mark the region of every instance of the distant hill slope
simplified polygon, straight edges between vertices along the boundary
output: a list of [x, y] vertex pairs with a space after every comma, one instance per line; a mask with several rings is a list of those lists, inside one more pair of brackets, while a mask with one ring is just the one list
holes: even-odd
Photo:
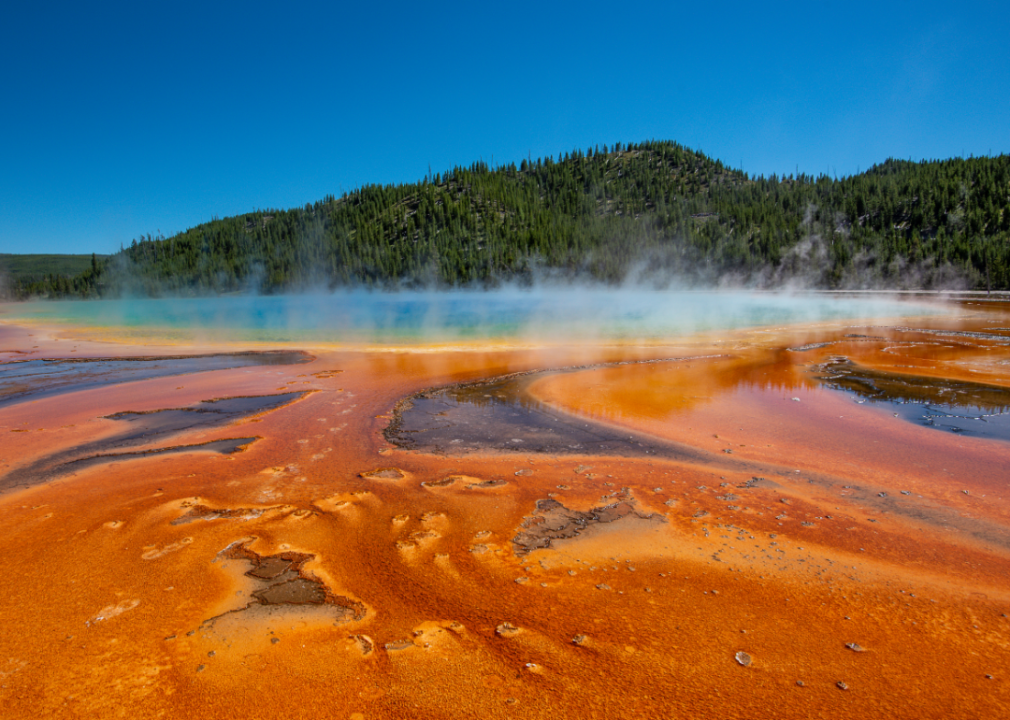
[[[70, 293], [86, 296], [117, 294], [206, 293], [256, 288], [272, 293], [305, 286], [370, 285], [387, 286], [491, 284], [504, 280], [529, 281], [541, 273], [616, 283], [629, 277], [658, 283], [672, 277], [697, 283], [728, 282], [768, 287], [792, 282], [815, 287], [929, 287], [954, 281], [973, 287], [1010, 288], [1010, 156], [917, 162], [889, 160], [858, 175], [841, 179], [803, 175], [753, 178], [673, 142], [657, 141], [604, 147], [492, 169], [479, 162], [403, 186], [369, 186], [294, 209], [263, 211], [208, 222], [169, 238], [144, 238], [77, 277]], [[59, 296], [68, 292], [50, 281], [17, 285], [17, 295]]]
[[[0, 253], [0, 277], [9, 285], [20, 287], [39, 285], [48, 289], [50, 293], [64, 285], [72, 291], [74, 280], [93, 270], [97, 270], [99, 264], [108, 259], [107, 255], [77, 254], [16, 254]], [[79, 283], [84, 291], [90, 290], [88, 285]]]

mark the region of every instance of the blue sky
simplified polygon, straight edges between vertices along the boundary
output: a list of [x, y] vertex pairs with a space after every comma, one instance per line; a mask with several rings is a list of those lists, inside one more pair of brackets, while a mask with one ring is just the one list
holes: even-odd
[[511, 2], [478, 7], [477, 3], [176, 2], [37, 3], [5, 8], [0, 36], [0, 252], [112, 252], [142, 233], [176, 233], [217, 216], [302, 204], [367, 183], [399, 183], [482, 158], [496, 164], [618, 141], [673, 139], [752, 173], [852, 174], [890, 156], [915, 159], [1010, 153], [1010, 6], [1002, 2], [602, 3]]

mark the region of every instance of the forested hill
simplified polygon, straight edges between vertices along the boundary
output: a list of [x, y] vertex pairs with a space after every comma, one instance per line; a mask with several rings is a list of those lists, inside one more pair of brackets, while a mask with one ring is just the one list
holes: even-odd
[[798, 282], [813, 287], [929, 287], [956, 282], [974, 288], [1010, 289], [1010, 156], [916, 162], [889, 160], [858, 175], [837, 180], [826, 176], [751, 177], [674, 142], [604, 146], [492, 169], [482, 163], [459, 167], [412, 184], [366, 187], [294, 209], [261, 211], [209, 222], [169, 238], [147, 236], [72, 279], [50, 276], [14, 285], [16, 296], [111, 296], [125, 292], [197, 294], [252, 289], [273, 292], [312, 286], [368, 285], [384, 287], [449, 286], [531, 280], [540, 275], [593, 278], [604, 282], [677, 280], [701, 283], [726, 282], [765, 287]]

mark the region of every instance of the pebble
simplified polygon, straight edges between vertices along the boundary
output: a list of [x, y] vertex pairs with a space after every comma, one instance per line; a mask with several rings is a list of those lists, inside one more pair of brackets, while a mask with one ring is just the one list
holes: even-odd
[[837, 687], [842, 690], [848, 690], [849, 686], [843, 681], [838, 681], [836, 684]]
[[495, 631], [498, 636], [503, 637], [508, 637], [516, 635], [520, 633], [521, 629], [513, 625], [510, 622], [506, 621], [497, 626]]
[[751, 657], [747, 652], [740, 651], [735, 654], [735, 658], [738, 663], [742, 666], [746, 667], [751, 665], [752, 661]]

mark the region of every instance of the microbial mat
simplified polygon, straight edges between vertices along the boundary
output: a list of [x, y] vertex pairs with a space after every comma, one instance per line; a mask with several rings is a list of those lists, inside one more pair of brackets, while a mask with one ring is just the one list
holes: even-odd
[[305, 295], [294, 297], [0, 305], [0, 574], [0, 717], [420, 718], [891, 718], [1010, 717], [1010, 306], [981, 298], [908, 300], [704, 293], [512, 290], [495, 293]]

